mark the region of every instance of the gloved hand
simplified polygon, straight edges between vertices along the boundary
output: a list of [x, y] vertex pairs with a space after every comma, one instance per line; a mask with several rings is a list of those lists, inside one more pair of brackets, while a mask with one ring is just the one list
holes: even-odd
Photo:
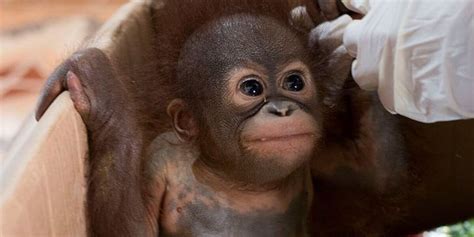
[[[343, 4], [350, 10], [367, 15], [361, 20], [354, 20], [348, 24], [343, 35], [344, 45], [350, 54], [356, 58], [352, 66], [352, 75], [361, 88], [368, 90], [377, 90], [381, 101], [385, 108], [392, 113], [397, 113], [422, 122], [430, 122], [474, 118], [474, 42], [474, 32], [473, 17], [474, 1], [470, 0], [436, 1], [424, 0], [391, 1], [371, 0], [343, 0], [338, 2]], [[318, 0], [333, 7], [319, 7], [324, 10], [333, 12], [324, 14], [327, 16], [336, 15], [334, 11], [341, 12], [336, 4], [337, 0]], [[333, 21], [333, 25], [341, 22]], [[331, 26], [336, 29], [341, 26]]]

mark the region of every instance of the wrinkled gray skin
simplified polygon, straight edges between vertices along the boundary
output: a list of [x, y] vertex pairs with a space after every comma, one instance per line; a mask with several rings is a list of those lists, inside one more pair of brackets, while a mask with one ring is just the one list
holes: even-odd
[[[181, 88], [185, 88], [182, 97], [185, 103], [194, 106], [189, 110], [196, 119], [200, 133], [194, 142], [180, 142], [169, 134], [160, 136], [151, 149], [152, 159], [147, 167], [152, 167], [149, 175], [151, 182], [158, 182], [149, 189], [162, 189], [162, 195], [158, 194], [155, 198], [160, 200], [160, 214], [157, 219], [160, 233], [167, 236], [304, 236], [307, 232], [306, 221], [312, 194], [309, 172], [309, 158], [311, 154], [305, 154], [301, 162], [282, 165], [269, 159], [262, 159], [262, 155], [244, 148], [241, 142], [241, 135], [253, 120], [269, 117], [267, 123], [288, 116], [296, 122], [301, 116], [318, 117], [316, 93], [305, 99], [296, 94], [283, 94], [277, 82], [277, 74], [281, 72], [281, 67], [295, 60], [307, 62], [308, 54], [296, 35], [279, 23], [270, 18], [242, 14], [225, 17], [210, 23], [193, 34], [187, 41], [178, 64], [178, 77], [176, 83]], [[268, 77], [266, 95], [258, 103], [243, 107], [234, 105], [232, 94], [227, 85], [229, 72], [237, 68], [247, 67], [249, 63], [263, 68]], [[286, 109], [292, 108], [287, 115], [279, 114], [275, 108]], [[209, 181], [214, 177], [218, 177], [217, 181]], [[161, 173], [160, 177], [156, 178], [156, 173]], [[282, 46], [289, 43], [289, 47]]]
[[[310, 125], [317, 128], [319, 115], [315, 90], [305, 97], [292, 93], [283, 92], [275, 80], [282, 67], [292, 61], [298, 61], [309, 69], [308, 51], [295, 34], [283, 25], [267, 17], [257, 17], [249, 15], [234, 15], [211, 23], [191, 37], [183, 51], [176, 85], [186, 91], [181, 96], [196, 122], [200, 134], [191, 142], [178, 140], [168, 133], [160, 136], [148, 147], [144, 141], [145, 130], [139, 122], [140, 118], [132, 103], [133, 99], [122, 80], [117, 77], [107, 57], [97, 49], [87, 49], [77, 53], [63, 64], [49, 80], [38, 108], [38, 118], [58, 93], [65, 89], [69, 90], [74, 103], [88, 128], [91, 153], [90, 158], [88, 201], [89, 233], [94, 236], [221, 236], [305, 236], [308, 232], [306, 222], [312, 198], [312, 189], [309, 167], [311, 151], [296, 158], [297, 162], [284, 165], [274, 157], [266, 157], [273, 162], [266, 162], [258, 151], [248, 150], [242, 146], [240, 135], [255, 118], [288, 119], [312, 121]], [[267, 76], [265, 95], [260, 102], [245, 106], [234, 106], [228, 98], [227, 73], [232, 69], [244, 66], [249, 63], [260, 66]], [[314, 87], [313, 82], [306, 87]], [[284, 114], [280, 110], [291, 111]]]
[[[262, 192], [252, 194], [252, 191], [245, 190], [245, 187], [233, 187], [221, 188], [210, 185], [202, 180], [193, 170], [197, 164], [199, 157], [198, 149], [188, 145], [182, 145], [173, 133], [166, 133], [156, 139], [150, 149], [153, 154], [148, 166], [150, 172], [147, 176], [154, 176], [158, 172], [166, 176], [166, 191], [161, 202], [159, 222], [160, 236], [292, 236], [307, 236], [307, 228], [305, 224], [305, 217], [309, 208], [311, 196], [311, 184], [306, 172], [302, 171], [294, 174], [286, 185], [277, 188], [291, 195], [289, 202], [283, 201], [283, 205], [277, 204], [283, 208], [279, 210], [272, 208], [276, 203], [269, 202], [251, 208], [239, 209], [236, 204], [242, 204], [254, 206], [254, 202], [259, 200], [263, 196], [274, 195], [278, 193], [274, 190], [268, 193]], [[241, 194], [248, 198], [242, 200]], [[170, 170], [177, 170], [180, 172], [170, 172]], [[288, 188], [293, 185], [298, 188]], [[229, 192], [229, 188], [234, 190]]]

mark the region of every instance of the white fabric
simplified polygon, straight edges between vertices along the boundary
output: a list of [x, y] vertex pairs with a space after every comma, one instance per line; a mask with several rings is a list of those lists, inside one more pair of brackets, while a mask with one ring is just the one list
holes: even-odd
[[373, 4], [374, 0], [342, 0], [340, 1], [350, 10], [363, 15], [366, 15], [370, 9], [370, 8]]
[[353, 20], [346, 28], [343, 39], [345, 45], [349, 53], [356, 58], [352, 66], [352, 74], [359, 85], [365, 90], [377, 90], [381, 101], [385, 108], [392, 113], [397, 113], [418, 121], [425, 122], [447, 121], [461, 119], [474, 118], [474, 26], [473, 22], [474, 6], [474, 0], [342, 0], [346, 7], [352, 10], [367, 15], [361, 20]]

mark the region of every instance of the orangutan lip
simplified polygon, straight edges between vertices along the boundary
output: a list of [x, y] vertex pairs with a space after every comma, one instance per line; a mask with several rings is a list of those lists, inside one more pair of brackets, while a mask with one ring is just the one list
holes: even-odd
[[281, 136], [265, 137], [248, 140], [246, 141], [249, 142], [263, 142], [280, 141], [284, 141], [293, 139], [297, 138], [306, 137], [312, 137], [316, 136], [312, 133], [301, 133], [297, 134], [293, 134]]

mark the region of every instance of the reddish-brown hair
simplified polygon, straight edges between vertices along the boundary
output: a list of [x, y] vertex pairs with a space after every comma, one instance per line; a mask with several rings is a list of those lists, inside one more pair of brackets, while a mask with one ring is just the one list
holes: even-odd
[[[293, 8], [299, 5], [303, 5], [303, 0], [169, 0], [157, 5], [153, 12], [152, 16], [155, 27], [155, 40], [156, 44], [152, 51], [156, 58], [149, 63], [145, 68], [145, 73], [141, 72], [140, 84], [137, 93], [140, 98], [136, 101], [141, 101], [144, 111], [149, 117], [143, 120], [147, 122], [146, 127], [154, 129], [153, 136], [168, 128], [170, 124], [166, 114], [166, 107], [171, 99], [175, 98], [177, 89], [176, 84], [177, 66], [181, 51], [187, 40], [193, 33], [208, 23], [222, 17], [237, 14], [245, 14], [265, 16], [271, 17], [278, 21], [282, 24], [292, 28], [290, 21], [290, 13]], [[302, 37], [307, 37], [305, 35], [295, 30], [295, 32]]]

